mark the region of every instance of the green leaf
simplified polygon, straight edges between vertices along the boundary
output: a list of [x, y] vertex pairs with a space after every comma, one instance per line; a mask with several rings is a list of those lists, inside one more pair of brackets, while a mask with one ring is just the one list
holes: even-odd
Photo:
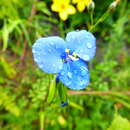
[[55, 78], [51, 81], [50, 85], [49, 92], [47, 100], [49, 103], [52, 102], [53, 99], [55, 94], [56, 83]]
[[40, 2], [39, 0], [36, 4], [36, 7], [38, 11], [40, 11], [49, 16], [51, 16], [51, 13], [47, 7], [46, 3], [42, 1]]
[[16, 21], [9, 20], [7, 25], [7, 21], [4, 21], [4, 25], [2, 31], [3, 45], [3, 51], [5, 51], [8, 46], [9, 34], [13, 32], [13, 31], [18, 25], [18, 23], [19, 25], [21, 21], [19, 20], [14, 20]]
[[84, 111], [84, 108], [81, 106], [71, 101], [69, 101], [69, 105], [75, 108], [76, 109], [83, 111]]
[[61, 102], [67, 102], [67, 90], [65, 86], [63, 84], [59, 83], [57, 89], [58, 87], [58, 91]]
[[3, 45], [3, 51], [5, 51], [7, 47], [8, 43], [9, 35], [9, 30], [8, 30], [6, 21], [5, 20], [4, 25], [2, 31]]
[[9, 19], [8, 29], [10, 34], [17, 26], [18, 25], [21, 23], [21, 19], [20, 21], [19, 19], [14, 21], [10, 20]]
[[117, 114], [115, 114], [114, 119], [112, 122], [112, 123], [108, 129], [106, 130], [130, 130], [130, 122], [125, 118], [124, 118]]

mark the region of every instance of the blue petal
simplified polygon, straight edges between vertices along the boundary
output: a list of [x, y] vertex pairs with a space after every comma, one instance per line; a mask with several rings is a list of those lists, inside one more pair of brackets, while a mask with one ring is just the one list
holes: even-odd
[[66, 63], [64, 63], [63, 68], [59, 74], [59, 78], [61, 82], [69, 88], [75, 90], [79, 90], [85, 88], [89, 83], [89, 74], [87, 66], [85, 62], [81, 60], [76, 60], [78, 61], [70, 61]]
[[80, 31], [73, 31], [68, 33], [66, 39], [69, 47], [71, 51], [75, 52], [77, 53], [77, 57], [78, 56], [82, 59], [86, 61], [88, 61], [94, 57], [96, 52], [96, 40], [93, 34], [89, 32], [85, 31], [87, 30], [84, 30]]
[[62, 38], [54, 36], [53, 37], [41, 38], [39, 40], [35, 41], [37, 42], [33, 45], [32, 50], [34, 58], [35, 63], [36, 62], [40, 69], [44, 71], [44, 72], [51, 73], [57, 73], [61, 71], [63, 64], [61, 57], [62, 53], [66, 52], [65, 51], [65, 42]]

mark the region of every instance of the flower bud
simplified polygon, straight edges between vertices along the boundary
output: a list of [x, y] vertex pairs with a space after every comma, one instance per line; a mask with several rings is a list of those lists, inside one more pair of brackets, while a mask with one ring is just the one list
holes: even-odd
[[88, 10], [89, 12], [93, 12], [95, 7], [95, 3], [92, 1], [88, 6]]
[[119, 0], [115, 0], [115, 1], [111, 3], [109, 7], [109, 11], [113, 11], [115, 9], [119, 2]]

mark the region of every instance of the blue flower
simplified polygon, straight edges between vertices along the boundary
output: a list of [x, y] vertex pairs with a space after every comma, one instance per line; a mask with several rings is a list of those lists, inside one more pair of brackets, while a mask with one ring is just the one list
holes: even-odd
[[34, 60], [42, 71], [49, 73], [57, 74], [58, 77], [61, 82], [69, 88], [75, 90], [77, 90], [85, 88], [89, 83], [90, 77], [88, 69], [86, 62], [90, 61], [95, 55], [96, 51], [96, 40], [92, 33], [85, 31], [87, 30], [82, 30], [80, 31], [73, 31], [68, 33], [65, 40], [57, 36], [52, 36], [45, 38], [41, 38], [38, 40], [36, 42], [33, 46], [32, 49]]

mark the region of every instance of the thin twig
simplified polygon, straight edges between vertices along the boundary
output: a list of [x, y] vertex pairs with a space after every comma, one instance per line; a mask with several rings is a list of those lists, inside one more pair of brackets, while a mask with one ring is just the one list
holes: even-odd
[[107, 91], [68, 91], [68, 94], [71, 95], [110, 95], [117, 94], [130, 95], [130, 91], [119, 92]]
[[[21, 57], [20, 58], [21, 64], [22, 64], [27, 53], [27, 48], [28, 44], [27, 43], [27, 39], [25, 39], [24, 42], [23, 52]], [[34, 3], [32, 6], [32, 8], [31, 13], [29, 18], [28, 19], [28, 20], [30, 23], [33, 19], [33, 17], [36, 13], [36, 8]], [[30, 27], [28, 30], [28, 35], [30, 32]]]

